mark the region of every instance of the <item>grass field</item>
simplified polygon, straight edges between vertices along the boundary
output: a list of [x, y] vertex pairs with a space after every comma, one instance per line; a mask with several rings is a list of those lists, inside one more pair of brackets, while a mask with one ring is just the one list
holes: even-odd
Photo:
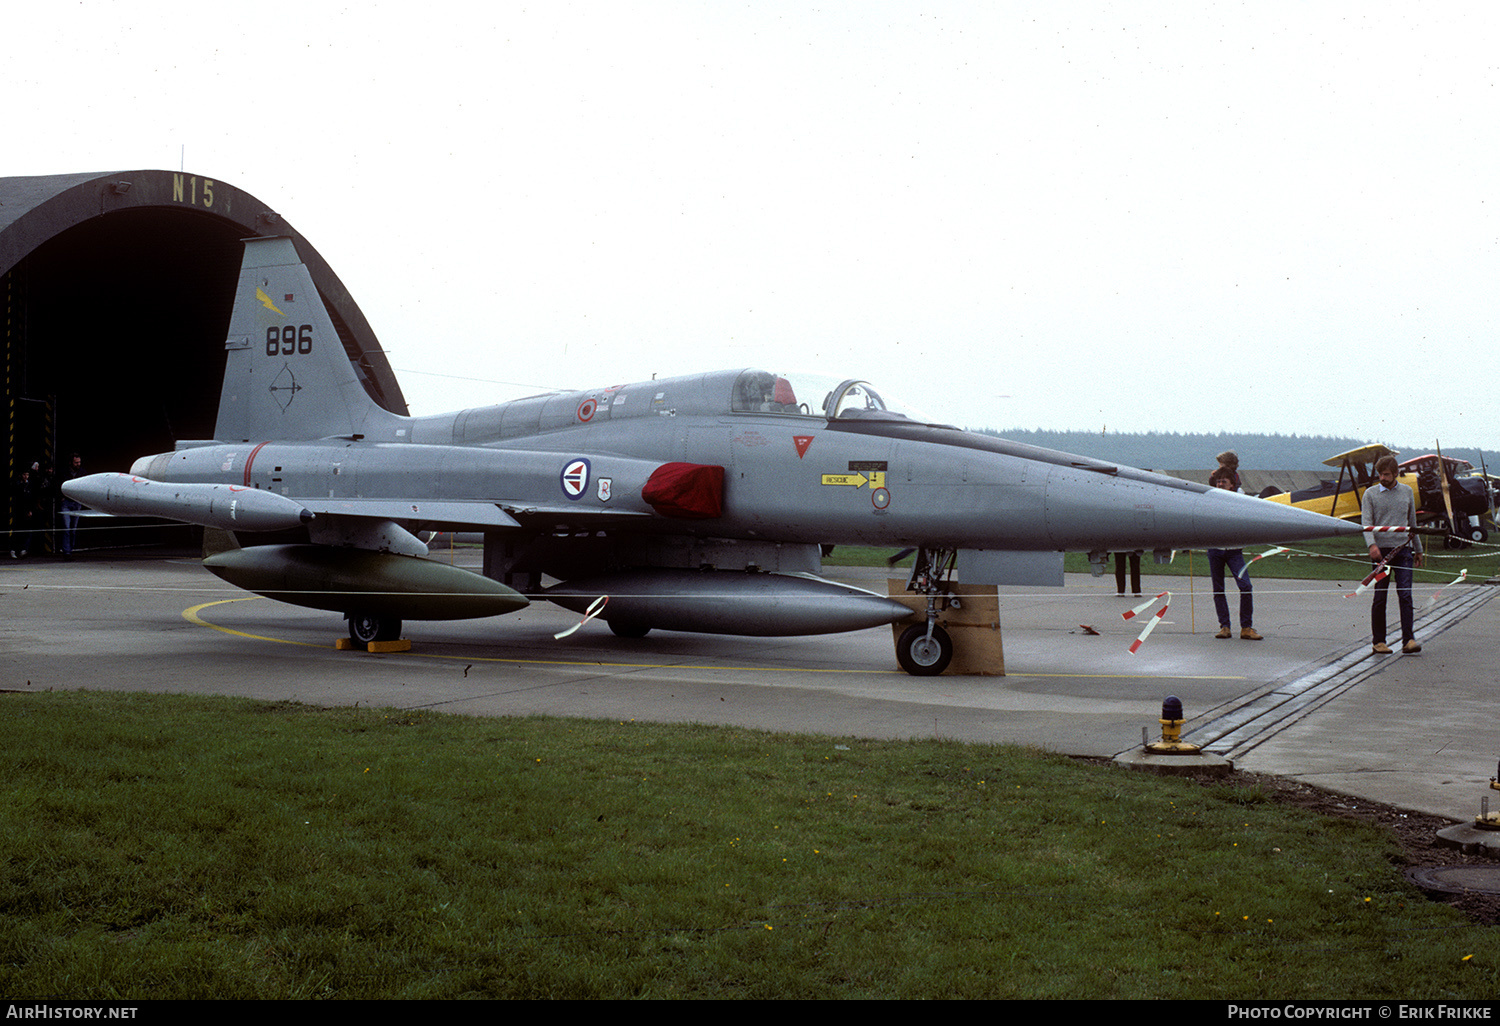
[[529, 719], [490, 719], [202, 697], [77, 692], [0, 695], [0, 774], [5, 844], [0, 893], [0, 991], [10, 997], [122, 998], [830, 998], [1492, 998], [1500, 981], [1500, 936], [1415, 892], [1398, 874], [1394, 841], [1375, 827], [1276, 806], [1257, 790], [1164, 779], [1006, 747], [766, 734], [726, 727]]

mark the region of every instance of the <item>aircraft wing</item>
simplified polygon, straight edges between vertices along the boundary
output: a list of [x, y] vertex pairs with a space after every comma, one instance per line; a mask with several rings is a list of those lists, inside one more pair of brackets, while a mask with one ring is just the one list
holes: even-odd
[[1371, 444], [1329, 457], [1323, 461], [1324, 465], [1335, 467], [1342, 466], [1345, 462], [1360, 463], [1370, 463], [1385, 455], [1398, 455], [1394, 451], [1381, 444]]

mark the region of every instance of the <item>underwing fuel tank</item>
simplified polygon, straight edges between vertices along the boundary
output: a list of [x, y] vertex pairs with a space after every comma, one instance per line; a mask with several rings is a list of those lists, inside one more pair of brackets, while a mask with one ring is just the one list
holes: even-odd
[[598, 616], [617, 628], [658, 629], [717, 634], [766, 637], [825, 634], [865, 629], [893, 623], [913, 615], [910, 608], [885, 596], [814, 577], [740, 571], [652, 568], [615, 572], [584, 579], [574, 579], [545, 590], [542, 597], [581, 614], [602, 595], [608, 598]]
[[260, 532], [295, 528], [313, 519], [314, 515], [297, 502], [272, 492], [234, 485], [201, 483], [165, 483], [123, 473], [99, 473], [64, 482], [60, 488], [65, 496], [96, 510], [120, 516], [150, 516], [229, 530]]
[[230, 550], [204, 558], [203, 565], [223, 580], [247, 591], [291, 604], [346, 613], [353, 611], [381, 617], [422, 620], [464, 619], [500, 615], [528, 606], [528, 598], [496, 581], [453, 566], [421, 558], [360, 549], [287, 543]]

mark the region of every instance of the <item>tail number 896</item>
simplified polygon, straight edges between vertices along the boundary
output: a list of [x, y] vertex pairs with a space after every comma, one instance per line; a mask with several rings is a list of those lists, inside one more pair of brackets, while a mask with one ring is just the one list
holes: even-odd
[[304, 324], [299, 326], [288, 325], [280, 328], [274, 326], [267, 328], [265, 346], [266, 356], [308, 355], [312, 350], [312, 325]]

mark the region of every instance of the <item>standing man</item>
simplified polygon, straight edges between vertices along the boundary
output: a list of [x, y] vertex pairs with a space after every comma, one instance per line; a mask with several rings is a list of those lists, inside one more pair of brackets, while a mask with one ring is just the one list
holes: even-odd
[[1366, 527], [1406, 527], [1407, 533], [1374, 533], [1368, 530], [1364, 534], [1372, 564], [1385, 563], [1390, 572], [1378, 582], [1372, 599], [1371, 616], [1373, 651], [1378, 654], [1389, 654], [1391, 650], [1386, 643], [1387, 622], [1386, 617], [1387, 599], [1391, 575], [1396, 579], [1404, 654], [1413, 655], [1421, 652], [1422, 647], [1414, 638], [1414, 612], [1412, 594], [1412, 564], [1421, 567], [1424, 561], [1420, 537], [1414, 532], [1417, 525], [1415, 498], [1411, 488], [1397, 481], [1397, 462], [1393, 455], [1379, 457], [1375, 465], [1379, 481], [1366, 489], [1361, 500], [1362, 524]]
[[58, 477], [57, 484], [61, 501], [62, 529], [59, 548], [64, 559], [71, 560], [76, 541], [76, 534], [80, 513], [84, 508], [81, 503], [60, 495], [61, 484], [83, 476], [80, 453], [71, 453], [68, 467]]
[[35, 540], [42, 500], [42, 496], [32, 468], [24, 467], [12, 487], [12, 499], [15, 521], [10, 553], [11, 558], [26, 557]]
[[1137, 551], [1128, 552], [1115, 552], [1115, 573], [1118, 595], [1124, 596], [1126, 584], [1126, 566], [1128, 561], [1133, 592], [1136, 598], [1141, 596], [1141, 552]]
[[[1240, 592], [1240, 637], [1244, 640], [1264, 640], [1253, 627], [1253, 605], [1252, 588], [1245, 563], [1243, 549], [1211, 549], [1207, 550], [1216, 613], [1220, 626], [1216, 639], [1228, 639], [1232, 637], [1230, 613], [1225, 591], [1224, 573], [1227, 567], [1233, 575]], [[1237, 489], [1238, 476], [1235, 470], [1225, 465], [1221, 456], [1221, 466], [1210, 475], [1210, 486], [1232, 491]]]

